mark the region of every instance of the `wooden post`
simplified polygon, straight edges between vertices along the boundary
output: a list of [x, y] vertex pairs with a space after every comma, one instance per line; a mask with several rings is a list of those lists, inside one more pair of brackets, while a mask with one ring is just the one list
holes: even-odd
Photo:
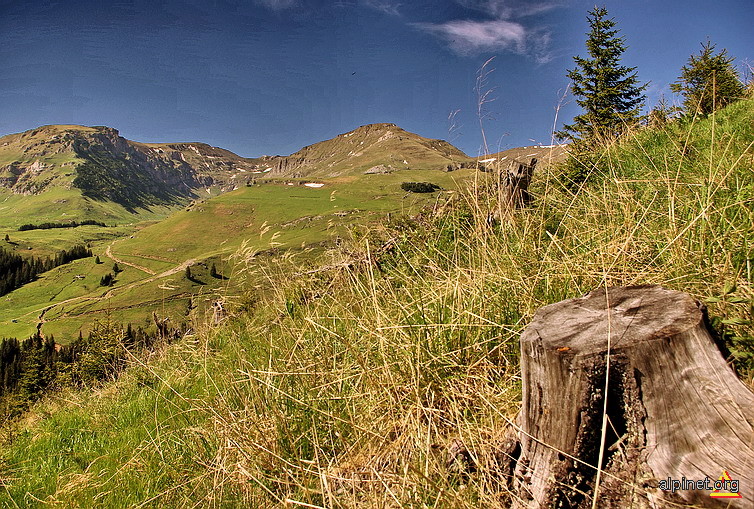
[[159, 318], [153, 310], [153, 320], [156, 326], [159, 339], [164, 341], [170, 337], [170, 331], [168, 323], [170, 318]]
[[[521, 337], [521, 358], [523, 402], [515, 435], [509, 442], [507, 471], [513, 474], [509, 482], [516, 508], [630, 508], [709, 507], [754, 508], [754, 395], [730, 369], [708, 329], [704, 307], [686, 294], [652, 285], [595, 290], [584, 297], [563, 301], [540, 309]], [[700, 488], [696, 481], [716, 482], [725, 470], [737, 484], [741, 498], [711, 498], [711, 490]], [[693, 489], [662, 490], [660, 486], [668, 481], [695, 481]], [[603, 415], [607, 416], [604, 444], [601, 448]]]

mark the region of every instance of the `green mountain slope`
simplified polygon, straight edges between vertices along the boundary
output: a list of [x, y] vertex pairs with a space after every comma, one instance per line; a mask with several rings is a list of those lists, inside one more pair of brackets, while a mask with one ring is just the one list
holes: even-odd
[[90, 219], [111, 222], [132, 221], [143, 213], [145, 218], [164, 216], [165, 208], [182, 204], [195, 197], [198, 190], [214, 189], [215, 193], [236, 187], [235, 178], [237, 174], [256, 169], [253, 163], [228, 151], [199, 143], [167, 144], [144, 144], [126, 140], [113, 128], [64, 125], [51, 125], [0, 138], [0, 226], [11, 226], [24, 222], [35, 222]]
[[[79, 330], [87, 331], [92, 320], [108, 313], [115, 321], [141, 323], [156, 309], [173, 316], [176, 321], [192, 319], [188, 312], [192, 294], [212, 292], [235, 281], [228, 282], [206, 277], [196, 277], [201, 284], [186, 281], [183, 271], [188, 263], [197, 274], [207, 274], [210, 263], [230, 267], [225, 261], [243, 247], [251, 252], [313, 251], [308, 258], [317, 254], [339, 237], [347, 237], [351, 227], [376, 224], [388, 214], [415, 213], [422, 207], [447, 201], [461, 182], [469, 179], [473, 170], [466, 169], [450, 173], [431, 170], [402, 171], [384, 175], [376, 174], [336, 179], [322, 179], [317, 187], [273, 181], [262, 185], [246, 186], [206, 200], [201, 200], [165, 219], [133, 229], [120, 228], [118, 237], [112, 229], [88, 227], [89, 235], [114, 233], [93, 243], [93, 249], [105, 262], [101, 267], [83, 259], [72, 266], [55, 269], [39, 280], [11, 293], [0, 305], [0, 325], [8, 334], [21, 337], [31, 334], [40, 322], [40, 314], [45, 310], [43, 332], [54, 334], [58, 342], [66, 343], [76, 337]], [[125, 270], [112, 288], [86, 287], [88, 280], [75, 278], [92, 270], [101, 277], [117, 261]], [[400, 188], [407, 172], [410, 177], [438, 183], [445, 191], [426, 194], [407, 193]], [[18, 232], [14, 237], [37, 235], [71, 235], [75, 232], [43, 231]], [[204, 312], [200, 307], [194, 314]]]
[[[225, 150], [198, 143], [143, 144], [126, 140], [107, 127], [48, 126], [2, 139], [7, 171], [16, 177], [5, 181], [5, 199], [0, 204], [0, 226], [4, 223], [11, 238], [6, 247], [22, 254], [44, 256], [75, 243], [87, 243], [104, 262], [102, 267], [83, 260], [69, 267], [61, 267], [9, 295], [0, 305], [0, 324], [8, 335], [24, 337], [39, 329], [65, 344], [89, 329], [93, 320], [108, 313], [114, 320], [144, 324], [156, 306], [177, 321], [192, 319], [188, 312], [202, 313], [201, 306], [191, 305], [193, 293], [212, 292], [224, 284], [222, 279], [197, 277], [188, 282], [181, 271], [192, 265], [197, 274], [208, 271], [208, 263], [220, 264], [242, 246], [253, 250], [313, 249], [346, 234], [351, 225], [371, 224], [389, 213], [413, 212], [440, 199], [470, 175], [470, 169], [451, 172], [420, 168], [440, 168], [455, 157], [466, 157], [451, 145], [404, 132], [392, 124], [365, 126], [345, 135], [301, 150], [314, 175], [331, 172], [333, 159], [317, 159], [323, 153], [336, 154], [338, 164], [362, 168], [364, 161], [385, 162], [394, 149], [417, 164], [411, 169], [382, 166], [379, 172], [348, 171], [336, 178], [288, 178], [266, 166], [273, 158], [245, 159]], [[19, 223], [59, 222], [83, 219], [105, 221], [109, 227], [92, 226], [47, 230], [13, 231]], [[96, 283], [116, 261], [125, 269], [111, 289], [92, 286], [84, 274], [97, 274]], [[432, 181], [446, 191], [424, 195], [407, 193], [401, 189], [402, 181]], [[363, 153], [349, 155], [355, 142]]]
[[[287, 250], [322, 251], [322, 246], [348, 234], [349, 228], [377, 223], [388, 214], [414, 213], [426, 205], [441, 203], [473, 174], [476, 163], [450, 144], [409, 133], [390, 123], [365, 126], [303, 149], [288, 157], [246, 159], [226, 150], [199, 143], [144, 144], [127, 140], [109, 127], [46, 126], [0, 139], [0, 155], [6, 177], [0, 189], [0, 222], [11, 238], [2, 246], [23, 255], [48, 256], [77, 244], [88, 244], [104, 263], [100, 266], [86, 260], [56, 269], [0, 300], [0, 325], [8, 336], [25, 337], [38, 329], [65, 344], [89, 329], [93, 321], [107, 314], [119, 322], [148, 323], [155, 307], [179, 323], [204, 313], [203, 304], [192, 303], [192, 294], [213, 292], [230, 283], [217, 278], [197, 277], [187, 281], [182, 271], [190, 265], [196, 274], [207, 274], [212, 263], [220, 265], [242, 247], [259, 252]], [[91, 226], [46, 230], [14, 231], [19, 224], [68, 221], [85, 219], [104, 221], [108, 227]], [[557, 153], [549, 148], [512, 149], [486, 158], [484, 166], [505, 165], [513, 157]], [[430, 181], [444, 190], [424, 195], [404, 192], [400, 185], [407, 181]], [[102, 288], [96, 284], [116, 262], [124, 269], [112, 287]], [[208, 296], [198, 300], [206, 304]]]
[[384, 123], [366, 125], [328, 140], [308, 146], [287, 157], [280, 156], [259, 160], [259, 164], [276, 176], [303, 177], [333, 177], [363, 173], [373, 168], [377, 171], [390, 171], [402, 169], [447, 169], [447, 165], [457, 165], [470, 162], [469, 158], [461, 151], [445, 141], [429, 139], [403, 130], [394, 124]]

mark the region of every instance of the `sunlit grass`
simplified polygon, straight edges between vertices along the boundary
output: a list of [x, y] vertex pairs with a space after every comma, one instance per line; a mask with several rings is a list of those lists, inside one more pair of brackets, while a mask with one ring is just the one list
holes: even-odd
[[566, 191], [558, 168], [546, 168], [535, 176], [533, 207], [510, 214], [499, 210], [492, 173], [481, 174], [462, 196], [432, 205], [418, 216], [353, 231], [353, 237], [325, 253], [316, 263], [302, 253], [260, 259], [256, 246], [246, 245], [235, 254], [234, 280], [247, 282], [242, 293], [226, 294], [230, 315], [219, 325], [195, 323], [195, 333], [147, 360], [135, 359], [123, 377], [93, 392], [60, 392], [40, 404], [16, 427], [7, 428], [0, 469], [0, 499], [10, 506], [151, 507], [506, 507], [510, 503], [498, 464], [501, 442], [520, 403], [517, 337], [539, 307], [607, 285], [657, 284], [691, 293], [708, 305], [710, 315], [727, 339], [743, 378], [751, 385], [754, 188], [752, 149], [754, 107], [749, 99], [693, 125], [671, 124], [659, 131], [639, 130], [595, 157], [593, 173], [577, 194]]

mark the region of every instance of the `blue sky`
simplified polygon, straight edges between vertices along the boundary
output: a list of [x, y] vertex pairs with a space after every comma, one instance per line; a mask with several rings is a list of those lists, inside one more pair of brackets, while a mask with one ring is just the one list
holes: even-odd
[[[558, 101], [567, 85], [566, 70], [573, 67], [572, 55], [585, 54], [586, 15], [594, 1], [449, 0], [445, 1], [341, 0], [220, 0], [0, 1], [0, 135], [48, 124], [108, 125], [117, 128], [126, 138], [144, 142], [203, 141], [248, 156], [286, 154], [368, 123], [391, 122], [427, 137], [447, 139], [472, 156], [480, 152], [481, 140], [474, 85], [479, 67], [493, 56], [487, 81], [490, 92], [484, 124], [491, 151], [536, 143], [549, 144]], [[640, 80], [651, 83], [647, 92], [650, 107], [663, 94], [673, 101], [668, 85], [678, 77], [681, 67], [708, 37], [719, 49], [726, 48], [740, 70], [754, 61], [754, 3], [750, 0], [625, 0], [603, 2], [629, 45], [622, 63], [637, 67]], [[571, 97], [565, 97], [557, 122], [569, 121], [579, 111]]]

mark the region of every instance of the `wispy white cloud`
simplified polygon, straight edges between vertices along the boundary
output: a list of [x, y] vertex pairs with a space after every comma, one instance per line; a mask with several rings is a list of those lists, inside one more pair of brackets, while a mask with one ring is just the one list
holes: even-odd
[[562, 2], [528, 2], [514, 10], [514, 14], [519, 17], [524, 17], [538, 14], [549, 11], [562, 6]]
[[551, 33], [545, 29], [532, 29], [527, 34], [527, 53], [535, 59], [538, 63], [542, 64], [550, 62], [555, 57], [551, 49]]
[[486, 14], [491, 17], [500, 18], [510, 18], [513, 14], [513, 8], [504, 0], [456, 0], [456, 3], [468, 9], [475, 10]]
[[455, 0], [459, 5], [481, 13], [490, 19], [477, 20], [465, 19], [453, 20], [442, 23], [416, 23], [415, 26], [444, 40], [453, 51], [462, 55], [469, 55], [485, 52], [506, 51], [529, 56], [540, 63], [546, 63], [552, 59], [550, 52], [550, 32], [545, 28], [527, 25], [520, 19], [550, 10], [558, 5], [552, 1], [544, 2], [535, 2], [519, 0]]
[[503, 19], [517, 18], [535, 15], [558, 7], [560, 3], [556, 1], [505, 0], [456, 0], [456, 3], [466, 8], [483, 13], [491, 17]]
[[397, 16], [400, 15], [399, 8], [401, 4], [399, 3], [386, 0], [362, 0], [363, 4], [368, 7], [382, 12], [386, 14]]
[[421, 23], [416, 25], [421, 29], [445, 39], [451, 48], [459, 54], [469, 54], [487, 51], [508, 50], [520, 53], [525, 52], [526, 30], [520, 23], [503, 20], [476, 21], [464, 20], [456, 20], [440, 24]]

